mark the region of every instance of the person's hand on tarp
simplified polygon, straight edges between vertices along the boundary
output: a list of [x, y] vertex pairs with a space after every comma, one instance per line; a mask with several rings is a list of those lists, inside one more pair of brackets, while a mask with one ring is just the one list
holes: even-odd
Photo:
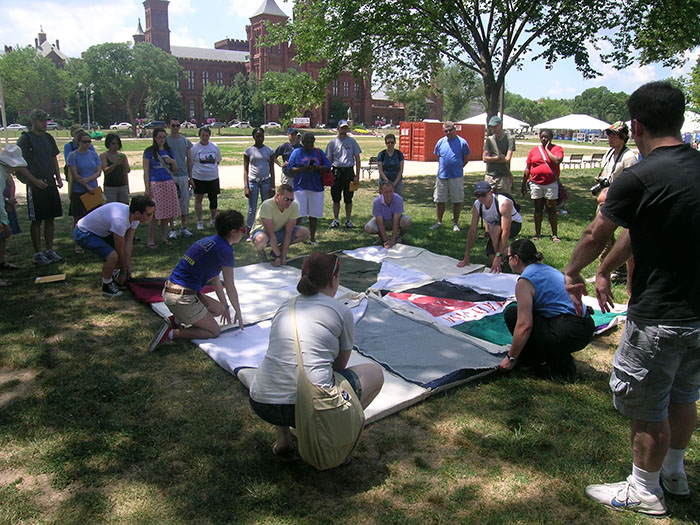
[[566, 290], [572, 301], [576, 311], [577, 315], [582, 316], [583, 314], [583, 307], [582, 298], [586, 293], [586, 283], [580, 273], [574, 275], [566, 274], [565, 275]]
[[601, 311], [604, 313], [610, 312], [614, 307], [614, 298], [611, 289], [611, 280], [609, 274], [598, 273], [596, 274], [595, 289], [596, 295]]

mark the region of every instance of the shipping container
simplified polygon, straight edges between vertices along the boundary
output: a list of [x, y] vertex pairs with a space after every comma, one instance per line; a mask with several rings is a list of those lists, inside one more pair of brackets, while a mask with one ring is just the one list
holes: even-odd
[[397, 148], [403, 153], [405, 160], [412, 160], [412, 122], [400, 122], [399, 133], [399, 138]]
[[[439, 122], [400, 122], [400, 129], [399, 148], [404, 155], [406, 160], [421, 161], [437, 161], [438, 157], [433, 153], [437, 141], [444, 136], [443, 123]], [[455, 124], [457, 134], [468, 141], [470, 151], [469, 160], [481, 160], [485, 137], [484, 136], [484, 125], [460, 124]]]
[[481, 160], [482, 156], [485, 139], [485, 128], [483, 125], [473, 124], [455, 124], [457, 134], [466, 140], [470, 149], [469, 161]]

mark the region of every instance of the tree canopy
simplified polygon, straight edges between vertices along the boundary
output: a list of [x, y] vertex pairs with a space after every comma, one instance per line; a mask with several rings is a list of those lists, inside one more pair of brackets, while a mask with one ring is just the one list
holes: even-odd
[[33, 47], [29, 46], [22, 48], [18, 47], [0, 57], [0, 73], [2, 77], [3, 89], [7, 118], [11, 121], [15, 121], [20, 113], [26, 114], [35, 107], [40, 107], [45, 98], [52, 97], [59, 80], [58, 71], [52, 61], [39, 55]]

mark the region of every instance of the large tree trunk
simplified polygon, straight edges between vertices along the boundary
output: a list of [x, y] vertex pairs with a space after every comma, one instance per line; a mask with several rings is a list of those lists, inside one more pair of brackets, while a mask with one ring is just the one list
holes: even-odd
[[484, 95], [486, 102], [486, 106], [487, 120], [492, 116], [499, 114], [501, 89], [501, 85], [490, 75], [486, 74], [487, 75], [482, 75], [484, 87]]

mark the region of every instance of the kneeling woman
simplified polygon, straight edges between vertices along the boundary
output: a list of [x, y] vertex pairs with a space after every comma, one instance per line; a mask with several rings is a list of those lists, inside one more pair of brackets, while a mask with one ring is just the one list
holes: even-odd
[[516, 362], [523, 365], [548, 366], [552, 375], [562, 376], [572, 379], [575, 373], [575, 365], [571, 354], [586, 347], [591, 339], [595, 328], [590, 307], [584, 312], [584, 316], [577, 316], [574, 306], [565, 288], [564, 274], [541, 262], [542, 254], [536, 251], [535, 245], [530, 240], [518, 240], [510, 244], [508, 258], [511, 269], [522, 276], [517, 281], [515, 292], [517, 303], [509, 305], [504, 312], [505, 322], [513, 336], [513, 341], [507, 356], [503, 360], [500, 367], [506, 370], [512, 369]]
[[[319, 253], [313, 253], [305, 259], [297, 289], [301, 294], [297, 299], [295, 308], [299, 337], [306, 374], [313, 385], [329, 388], [334, 385], [334, 369], [347, 378], [360, 399], [363, 408], [367, 407], [380, 391], [383, 384], [383, 373], [380, 366], [368, 363], [345, 368], [350, 357], [354, 336], [354, 324], [352, 312], [343, 304], [334, 298], [339, 286], [340, 261], [336, 255]], [[258, 369], [250, 389], [250, 403], [254, 411], [265, 421], [277, 426], [277, 440], [273, 446], [273, 453], [283, 459], [293, 457], [294, 450], [289, 427], [295, 427], [295, 407], [297, 384], [297, 357], [290, 313], [291, 300], [287, 300], [279, 308], [272, 321], [268, 351]]]

